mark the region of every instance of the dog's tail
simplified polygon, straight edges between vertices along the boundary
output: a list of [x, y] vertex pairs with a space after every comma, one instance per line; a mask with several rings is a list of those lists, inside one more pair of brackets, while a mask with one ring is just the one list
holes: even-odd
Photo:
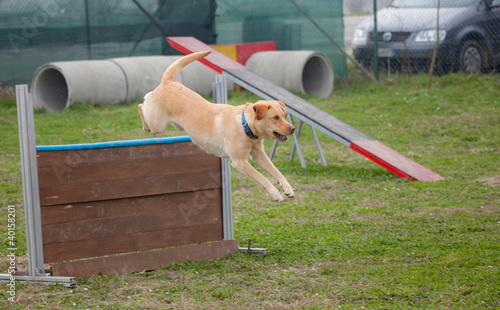
[[199, 52], [190, 54], [179, 59], [170, 65], [164, 73], [162, 77], [161, 83], [163, 84], [169, 81], [170, 81], [174, 80], [180, 71], [186, 66], [192, 62], [204, 57], [211, 53], [211, 51], [206, 51], [202, 52]]

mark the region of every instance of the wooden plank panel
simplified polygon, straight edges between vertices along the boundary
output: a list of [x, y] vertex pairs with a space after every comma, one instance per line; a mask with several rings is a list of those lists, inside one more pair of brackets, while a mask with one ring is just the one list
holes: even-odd
[[38, 170], [40, 187], [46, 188], [63, 184], [103, 181], [109, 180], [124, 179], [148, 177], [164, 175], [188, 173], [207, 170], [210, 166], [213, 169], [220, 169], [220, 159], [214, 156], [210, 156], [205, 154], [197, 154], [195, 155], [178, 156], [167, 158], [160, 157], [143, 160], [138, 160], [132, 159], [124, 161], [114, 161], [79, 164], [62, 165], [47, 167], [40, 167]]
[[202, 244], [190, 245], [181, 247], [165, 249], [160, 249], [144, 252], [126, 254], [75, 261], [61, 263], [52, 265], [52, 275], [59, 276], [90, 277], [100, 274], [109, 275], [124, 273], [138, 272], [155, 269], [165, 265], [182, 262], [211, 260], [227, 256], [238, 252], [238, 243], [234, 240], [228, 240]]
[[44, 246], [44, 259], [46, 263], [58, 262], [83, 258], [96, 257], [115, 254], [133, 252], [199, 243], [222, 240], [223, 236], [222, 221], [213, 224], [187, 227], [168, 230], [141, 233], [132, 235], [107, 237], [108, 238], [93, 239], [62, 243], [57, 243], [49, 244]]
[[157, 195], [151, 196], [127, 198], [112, 200], [88, 202], [69, 205], [68, 204], [41, 207], [42, 225], [47, 225], [51, 224], [85, 220], [100, 218], [153, 213], [164, 211], [178, 211], [183, 208], [189, 207], [193, 207], [198, 204], [206, 204], [208, 200], [216, 198], [220, 199], [221, 193], [221, 189], [208, 189], [208, 190]]
[[[215, 197], [210, 200], [200, 201], [189, 207], [185, 204], [181, 205], [181, 209], [154, 213], [92, 219], [66, 223], [61, 223], [46, 225], [42, 226], [43, 244], [60, 243], [76, 241], [81, 240], [132, 235], [144, 232], [148, 232], [162, 230], [167, 230], [195, 225], [204, 225], [222, 222], [221, 197]], [[196, 199], [193, 194], [192, 199]]]
[[42, 207], [43, 206], [78, 203], [90, 201], [95, 201], [154, 195], [177, 192], [193, 191], [217, 188], [221, 188], [221, 171], [203, 171], [195, 173], [188, 173], [130, 179], [91, 182], [72, 184], [63, 184], [47, 188], [43, 187], [40, 188], [40, 199]]
[[206, 154], [207, 153], [191, 142], [178, 142], [170, 144], [156, 144], [136, 146], [107, 148], [84, 150], [48, 151], [37, 151], [37, 161], [38, 167], [45, 167], [57, 165], [80, 164], [112, 161], [135, 160], [148, 159], [161, 157], [165, 158], [179, 156]]
[[316, 123], [329, 131], [347, 141], [357, 141], [374, 140], [372, 138], [353, 127], [335, 117], [285, 89], [272, 83], [268, 80], [248, 69], [241, 70], [226, 70], [227, 73], [247, 83], [275, 100], [279, 100], [286, 104], [288, 110], [304, 117]]
[[198, 60], [219, 73], [222, 73], [222, 69], [245, 69], [245, 67], [237, 62], [217, 51], [213, 48], [193, 37], [167, 37], [167, 40], [172, 47], [180, 51], [185, 54], [190, 54], [190, 53], [203, 51], [212, 50], [211, 54], [203, 58]]
[[412, 180], [425, 181], [435, 181], [446, 180], [443, 177], [424, 167], [412, 160], [399, 153], [378, 141], [353, 141], [350, 147], [354, 150], [363, 155], [399, 176], [405, 178]]

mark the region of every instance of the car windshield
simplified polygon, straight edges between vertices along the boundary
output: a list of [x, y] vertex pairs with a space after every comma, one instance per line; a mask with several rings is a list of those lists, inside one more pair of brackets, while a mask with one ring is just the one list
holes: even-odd
[[[404, 8], [436, 8], [438, 4], [438, 0], [393, 0], [390, 5], [391, 7]], [[440, 7], [464, 7], [472, 5], [476, 0], [440, 0]]]

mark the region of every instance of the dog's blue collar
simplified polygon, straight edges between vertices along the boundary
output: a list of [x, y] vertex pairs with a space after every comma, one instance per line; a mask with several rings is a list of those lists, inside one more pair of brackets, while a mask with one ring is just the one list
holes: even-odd
[[258, 139], [258, 137], [254, 135], [245, 119], [244, 110], [242, 112], [242, 125], [244, 129], [246, 135], [251, 139]]

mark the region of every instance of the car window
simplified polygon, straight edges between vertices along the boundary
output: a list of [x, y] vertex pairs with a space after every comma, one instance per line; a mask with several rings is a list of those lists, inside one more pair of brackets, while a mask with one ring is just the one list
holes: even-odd
[[[391, 7], [406, 8], [435, 8], [438, 4], [438, 0], [393, 0], [390, 5]], [[464, 7], [469, 6], [474, 4], [475, 0], [440, 0], [440, 7]], [[499, 0], [493, 0], [493, 2], [499, 2]]]

